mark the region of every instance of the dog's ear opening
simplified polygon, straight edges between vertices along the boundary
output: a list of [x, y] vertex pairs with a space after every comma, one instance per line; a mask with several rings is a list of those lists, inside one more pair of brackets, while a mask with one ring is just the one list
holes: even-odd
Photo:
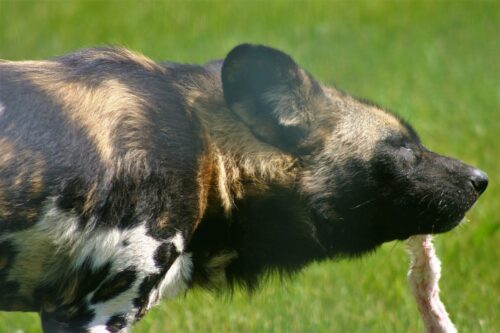
[[268, 143], [292, 153], [298, 153], [301, 149], [300, 144], [307, 135], [310, 121], [314, 115], [314, 111], [318, 97], [323, 95], [321, 86], [304, 70], [298, 66], [290, 56], [278, 50], [260, 45], [243, 44], [236, 47], [229, 53], [224, 61], [222, 69], [222, 82], [225, 101], [229, 107], [252, 131], [256, 136]]

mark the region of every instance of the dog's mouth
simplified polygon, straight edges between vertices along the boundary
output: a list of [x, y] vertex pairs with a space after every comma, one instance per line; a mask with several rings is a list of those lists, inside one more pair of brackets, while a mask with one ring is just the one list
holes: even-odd
[[461, 187], [442, 196], [442, 197], [437, 206], [439, 214], [440, 212], [443, 217], [435, 226], [432, 231], [432, 233], [443, 233], [451, 230], [460, 224], [463, 220], [467, 211], [469, 211], [486, 189], [488, 184], [488, 177], [483, 171], [473, 168], [468, 168], [468, 177]]
[[437, 234], [444, 233], [450, 231], [459, 225], [463, 220], [465, 216], [464, 212], [453, 219], [443, 223], [444, 222], [439, 222], [431, 224], [429, 233], [433, 234]]
[[435, 234], [440, 234], [448, 232], [452, 230], [460, 224], [463, 220], [465, 216], [465, 213], [451, 220], [443, 221], [438, 219], [430, 220], [423, 220], [417, 221], [416, 226], [407, 230], [400, 231], [396, 239], [401, 240], [405, 240], [412, 236], [418, 235]]
[[443, 200], [439, 202], [442, 203], [434, 208], [434, 214], [429, 214], [419, 222], [419, 230], [418, 234], [422, 234], [426, 233], [433, 234], [441, 234], [450, 231], [462, 223], [466, 214], [472, 207], [479, 197], [479, 195], [473, 194], [460, 199], [447, 201]]
[[401, 229], [401, 235], [398, 239], [403, 240], [413, 235], [430, 234], [440, 234], [448, 232], [459, 226], [464, 219], [466, 214], [478, 199], [480, 195], [472, 194], [460, 197], [453, 195], [444, 195], [431, 201], [421, 203], [408, 209], [406, 213], [408, 220], [405, 224], [407, 230]]

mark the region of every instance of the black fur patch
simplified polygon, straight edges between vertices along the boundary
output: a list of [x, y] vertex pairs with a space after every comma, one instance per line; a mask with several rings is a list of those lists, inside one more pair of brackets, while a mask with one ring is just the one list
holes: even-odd
[[[4, 281], [6, 280], [0, 278], [0, 295], [2, 295], [0, 299], [0, 307], [3, 309], [10, 309], [13, 304], [13, 303], [17, 298], [17, 296], [19, 288], [19, 283], [15, 281]], [[12, 309], [15, 310], [17, 309]]]
[[0, 243], [0, 296], [1, 294], [0, 303], [0, 307], [5, 308], [3, 307], [10, 308], [11, 305], [16, 299], [19, 288], [19, 283], [15, 281], [7, 281], [9, 270], [15, 262], [15, 258], [17, 254], [14, 244], [8, 241], [4, 241]]
[[150, 294], [153, 288], [158, 285], [161, 280], [162, 276], [159, 272], [145, 277], [141, 283], [138, 292], [139, 296], [133, 300], [134, 307], [138, 309], [136, 316], [137, 320], [143, 317], [147, 311], [146, 307], [149, 299]]
[[110, 333], [114, 333], [118, 332], [127, 326], [127, 321], [125, 316], [123, 315], [113, 315], [106, 323], [106, 328]]
[[106, 280], [95, 292], [91, 300], [91, 303], [94, 304], [107, 301], [119, 295], [130, 288], [136, 279], [137, 274], [134, 268], [130, 268], [118, 273], [111, 277]]
[[154, 260], [157, 267], [164, 271], [168, 270], [180, 253], [176, 249], [175, 245], [169, 242], [166, 242], [158, 247], [155, 252], [154, 256]]
[[[62, 327], [80, 328], [91, 322], [96, 314], [88, 306], [85, 297], [97, 287], [109, 274], [111, 265], [109, 263], [95, 270], [93, 269], [90, 261], [86, 261], [78, 271], [74, 272], [71, 276], [67, 276], [61, 281], [52, 281], [47, 285], [42, 285], [35, 289], [34, 298], [38, 303], [40, 308], [44, 309], [47, 304], [56, 310], [46, 313], [47, 319], [53, 326], [55, 322]], [[77, 288], [73, 290], [73, 284], [77, 284]], [[65, 301], [62, 297], [66, 297]]]
[[[95, 313], [84, 306], [80, 308], [66, 309], [60, 309], [58, 312], [52, 313], [41, 312], [41, 316], [42, 328], [44, 333], [85, 333], [89, 331], [84, 327], [93, 320]], [[67, 312], [72, 312], [72, 319], [67, 319]]]
[[12, 267], [13, 263], [14, 263], [17, 252], [13, 243], [9, 241], [3, 241], [1, 242], [0, 243], [0, 279], [5, 279], [9, 269]]
[[134, 307], [138, 309], [136, 316], [137, 320], [143, 317], [147, 310], [146, 306], [152, 290], [157, 287], [165, 275], [179, 255], [173, 243], [168, 242], [163, 244], [158, 247], [154, 256], [155, 263], [160, 270], [160, 272], [146, 276], [140, 284], [137, 297], [133, 300]]
[[22, 191], [18, 191], [15, 196], [15, 198], [11, 196], [6, 196], [6, 199], [15, 206], [22, 206], [24, 210], [21, 211], [17, 209], [10, 214], [5, 216], [0, 216], [0, 234], [19, 231], [30, 228], [38, 222], [39, 216], [39, 211], [43, 201], [43, 196], [38, 196], [30, 199], [22, 198], [23, 194]]
[[273, 271], [285, 274], [295, 272], [301, 268], [313, 258], [319, 259], [327, 257], [327, 250], [320, 241], [320, 230], [310, 218], [309, 211], [300, 197], [288, 188], [277, 186], [273, 186], [265, 197], [257, 195], [250, 195], [236, 202], [237, 209], [233, 210], [230, 222], [221, 211], [212, 216], [205, 217], [193, 237], [190, 248], [194, 255], [195, 282], [202, 283], [207, 279], [207, 273], [203, 271], [204, 262], [219, 252], [226, 250], [235, 250], [239, 256], [225, 269], [230, 283], [240, 283], [251, 289], [258, 286], [259, 278]]

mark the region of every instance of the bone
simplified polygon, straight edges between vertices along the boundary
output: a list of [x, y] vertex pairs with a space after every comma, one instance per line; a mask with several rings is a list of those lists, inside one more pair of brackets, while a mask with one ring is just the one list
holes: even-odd
[[408, 280], [414, 297], [417, 303], [418, 309], [424, 323], [425, 333], [456, 333], [457, 329], [452, 322], [439, 296], [439, 281], [441, 274], [441, 263], [436, 255], [431, 235], [417, 235], [409, 238], [407, 242], [408, 250], [411, 257], [410, 268], [408, 274]]

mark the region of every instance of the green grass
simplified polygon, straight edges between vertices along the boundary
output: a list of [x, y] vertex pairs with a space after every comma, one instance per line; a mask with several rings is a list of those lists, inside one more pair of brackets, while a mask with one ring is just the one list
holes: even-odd
[[[450, 233], [437, 237], [438, 252], [443, 262], [442, 296], [452, 317], [461, 332], [500, 332], [500, 205], [500, 81], [500, 40], [499, 36], [500, 6], [499, 2], [410, 2], [402, 1], [322, 2], [245, 1], [235, 2], [130, 2], [118, 1], [58, 2], [7, 2], [0, 0], [0, 58], [20, 59], [52, 57], [81, 47], [107, 43], [125, 45], [156, 59], [198, 63], [221, 57], [237, 43], [248, 41], [269, 44], [287, 51], [300, 63], [324, 83], [334, 84], [356, 95], [370, 98], [401, 114], [413, 124], [429, 147], [439, 152], [458, 157], [487, 171], [490, 177], [490, 187], [466, 218], [471, 222]], [[237, 291], [232, 299], [199, 291], [158, 306], [134, 329], [135, 333], [156, 332], [422, 332], [422, 325], [406, 283], [407, 258], [403, 243], [389, 243], [375, 254], [357, 261], [314, 264], [290, 282], [274, 281], [252, 297]], [[35, 314], [1, 313], [0, 332], [39, 332], [39, 322]]]

